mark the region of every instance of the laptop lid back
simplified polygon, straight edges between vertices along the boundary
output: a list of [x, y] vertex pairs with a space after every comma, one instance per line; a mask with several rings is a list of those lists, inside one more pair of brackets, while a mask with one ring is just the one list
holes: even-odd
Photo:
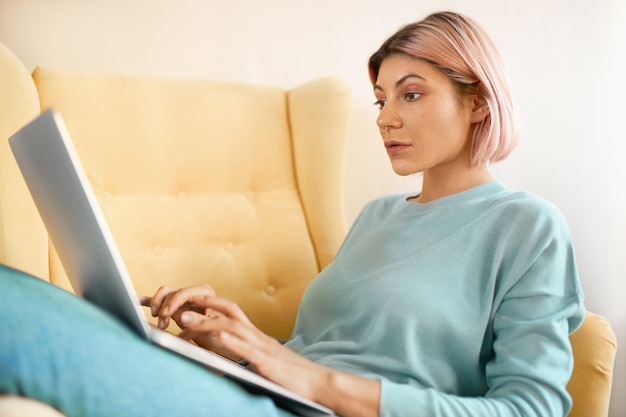
[[77, 294], [119, 317], [143, 337], [147, 337], [149, 327], [128, 273], [85, 172], [81, 164], [61, 116], [52, 110], [48, 110], [9, 138], [10, 146], [50, 237], [73, 288]]

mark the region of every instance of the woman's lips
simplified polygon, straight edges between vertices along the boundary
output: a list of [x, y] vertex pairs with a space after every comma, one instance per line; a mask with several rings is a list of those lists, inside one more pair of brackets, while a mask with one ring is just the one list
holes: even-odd
[[387, 151], [388, 155], [397, 155], [401, 153], [407, 149], [411, 147], [411, 145], [400, 142], [394, 141], [386, 141], [385, 140], [384, 145]]

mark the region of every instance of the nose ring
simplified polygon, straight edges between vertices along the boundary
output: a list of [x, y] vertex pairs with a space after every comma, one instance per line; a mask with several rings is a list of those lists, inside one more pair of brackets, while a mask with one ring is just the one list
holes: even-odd
[[382, 130], [382, 132], [387, 132], [388, 126], [386, 126], [380, 130]]

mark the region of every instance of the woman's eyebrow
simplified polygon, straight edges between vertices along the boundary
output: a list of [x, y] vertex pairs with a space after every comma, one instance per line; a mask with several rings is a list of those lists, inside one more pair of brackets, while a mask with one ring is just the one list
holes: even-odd
[[[428, 81], [427, 79], [420, 75], [415, 73], [410, 73], [403, 76], [396, 81], [394, 85], [396, 88], [403, 84], [406, 80], [412, 78], [416, 78], [420, 79], [424, 81]], [[384, 89], [379, 85], [377, 84], [373, 86], [374, 90], [379, 90], [383, 91]]]

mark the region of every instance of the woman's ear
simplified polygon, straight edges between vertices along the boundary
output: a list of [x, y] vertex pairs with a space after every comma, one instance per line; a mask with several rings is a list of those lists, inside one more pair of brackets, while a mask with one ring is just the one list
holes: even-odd
[[484, 97], [478, 94], [474, 94], [472, 97], [473, 104], [471, 118], [471, 123], [478, 123], [485, 119], [490, 113], [490, 109], [488, 104]]

